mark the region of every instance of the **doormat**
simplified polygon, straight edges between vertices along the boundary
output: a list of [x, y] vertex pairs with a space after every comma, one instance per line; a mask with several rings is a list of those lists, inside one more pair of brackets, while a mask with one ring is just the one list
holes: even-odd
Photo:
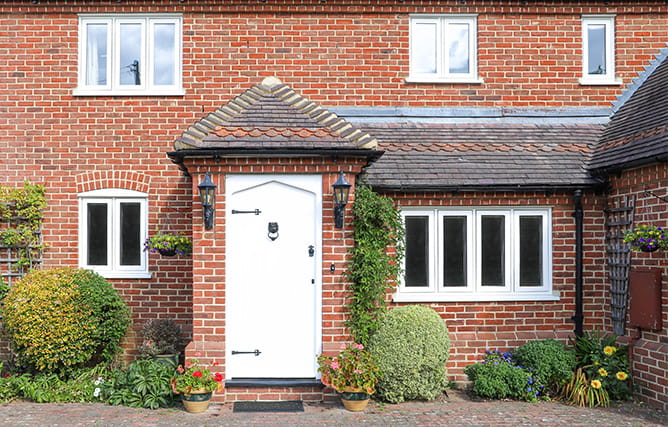
[[234, 402], [233, 408], [233, 412], [304, 412], [303, 401], [241, 401], [239, 402]]

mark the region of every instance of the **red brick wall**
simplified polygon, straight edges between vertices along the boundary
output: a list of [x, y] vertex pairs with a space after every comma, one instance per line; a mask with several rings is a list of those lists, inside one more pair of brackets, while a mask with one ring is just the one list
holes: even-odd
[[[662, 270], [661, 314], [662, 329], [658, 331], [627, 327], [626, 336], [632, 355], [632, 372], [639, 395], [643, 400], [668, 410], [668, 283], [668, 255], [664, 249], [653, 253], [632, 253], [632, 268], [658, 268]], [[635, 224], [644, 223], [668, 228], [668, 169], [665, 164], [657, 164], [626, 170], [619, 176], [610, 176], [611, 190], [609, 196], [611, 203], [628, 195], [636, 196]]]
[[[410, 194], [390, 193], [400, 207], [419, 206], [460, 206], [483, 207], [515, 206], [548, 207], [552, 209], [553, 269], [553, 289], [560, 292], [560, 301], [461, 302], [457, 303], [431, 303], [427, 304], [439, 312], [449, 328], [451, 343], [450, 358], [447, 365], [450, 379], [458, 382], [467, 380], [462, 371], [463, 367], [479, 361], [486, 350], [511, 350], [528, 341], [536, 339], [553, 338], [566, 342], [569, 336], [573, 336], [574, 324], [571, 318], [575, 313], [575, 239], [574, 200], [572, 194], [559, 192], [552, 195], [541, 192], [515, 193], [509, 192], [451, 193], [428, 192]], [[600, 197], [585, 193], [583, 200], [584, 217], [583, 266], [584, 330], [601, 329], [610, 322], [601, 315], [607, 301], [606, 283], [601, 280], [605, 273], [604, 252], [600, 242], [604, 241], [602, 202]]]
[[[148, 192], [150, 231], [157, 227], [191, 233], [194, 180], [183, 176], [165, 156], [180, 133], [199, 118], [268, 75], [276, 75], [299, 92], [324, 106], [488, 107], [493, 106], [607, 107], [619, 92], [618, 86], [579, 86], [581, 13], [617, 13], [617, 74], [627, 84], [665, 43], [668, 29], [668, 6], [663, 2], [616, 2], [607, 6], [599, 2], [532, 3], [530, 7], [507, 1], [507, 6], [491, 6], [483, 1], [442, 5], [437, 2], [410, 3], [378, 2], [374, 5], [314, 1], [235, 4], [193, 0], [185, 2], [150, 2], [126, 0], [119, 2], [2, 2], [0, 15], [0, 173], [6, 183], [19, 184], [26, 179], [46, 186], [49, 205], [44, 230], [46, 267], [77, 264], [77, 192], [96, 181], [128, 188], [139, 186]], [[77, 83], [78, 13], [169, 12], [183, 13], [183, 97], [76, 97], [71, 94]], [[404, 82], [408, 72], [408, 13], [477, 13], [479, 30], [479, 74], [486, 82], [482, 84], [421, 84]], [[193, 265], [190, 258], [165, 259], [152, 255], [149, 262], [152, 279], [112, 281], [132, 307], [135, 324], [126, 344], [130, 350], [137, 343], [134, 334], [146, 318], [174, 316], [186, 327], [185, 338], [191, 337], [191, 297], [198, 311], [204, 296], [191, 291], [191, 265], [202, 278], [204, 265]], [[570, 199], [563, 197], [564, 215], [555, 219], [555, 226], [563, 227], [563, 268], [555, 262], [555, 277], [561, 286], [569, 286], [573, 270], [571, 236]], [[334, 308], [325, 315], [327, 336], [343, 334], [341, 308]], [[514, 312], [513, 304], [462, 304], [457, 309], [478, 313], [485, 309]], [[526, 321], [530, 334], [546, 333], [550, 319], [535, 315]], [[595, 287], [587, 291], [587, 310], [595, 310], [606, 295]], [[595, 257], [592, 265], [584, 265], [588, 282], [595, 279], [601, 266]], [[565, 332], [572, 307], [564, 301], [559, 328]], [[211, 235], [194, 235], [197, 242], [210, 243]], [[548, 309], [531, 305], [531, 313], [548, 313]], [[332, 290], [333, 308], [342, 291]], [[455, 354], [453, 363], [461, 363], [467, 356]], [[197, 225], [200, 208], [195, 208], [193, 223]], [[194, 317], [195, 329], [201, 327], [201, 318]], [[595, 213], [584, 216], [600, 222]], [[502, 320], [507, 328], [514, 323]]]

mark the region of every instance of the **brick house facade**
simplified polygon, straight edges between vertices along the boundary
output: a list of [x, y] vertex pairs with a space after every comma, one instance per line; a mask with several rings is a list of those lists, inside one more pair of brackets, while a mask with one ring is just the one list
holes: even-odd
[[[634, 173], [646, 177], [654, 192], [663, 196], [665, 171], [656, 165], [609, 177], [611, 191], [602, 186], [604, 179], [588, 174], [586, 163], [611, 113], [610, 105], [664, 46], [668, 38], [668, 8], [663, 1], [601, 3], [585, 1], [543, 2], [425, 2], [418, 4], [391, 1], [346, 3], [313, 1], [222, 4], [204, 1], [55, 2], [6, 1], [0, 8], [0, 52], [1, 170], [6, 183], [18, 185], [26, 179], [47, 188], [44, 267], [83, 265], [81, 211], [97, 196], [114, 200], [133, 197], [146, 201], [146, 234], [160, 228], [193, 236], [193, 257], [163, 258], [149, 254], [142, 274], [108, 274], [132, 309], [133, 323], [125, 342], [128, 360], [134, 356], [141, 324], [148, 319], [171, 317], [183, 324], [188, 356], [200, 351], [206, 359], [227, 363], [226, 324], [226, 176], [247, 174], [314, 175], [321, 176], [321, 251], [318, 257], [318, 347], [330, 352], [349, 337], [344, 326], [346, 288], [342, 276], [347, 248], [352, 245], [349, 217], [343, 229], [333, 228], [331, 185], [342, 170], [353, 185], [357, 176], [393, 198], [407, 215], [434, 223], [454, 214], [481, 221], [492, 211], [514, 225], [537, 220], [548, 226], [549, 258], [535, 274], [550, 274], [540, 285], [540, 298], [512, 296], [519, 287], [508, 289], [509, 296], [479, 295], [472, 281], [468, 297], [419, 297], [410, 291], [387, 296], [397, 304], [427, 303], [439, 312], [451, 330], [452, 348], [448, 365], [450, 380], [464, 381], [463, 366], [475, 362], [486, 349], [508, 349], [532, 339], [554, 337], [564, 340], [573, 333], [577, 282], [582, 284], [582, 328], [610, 330], [606, 253], [601, 247], [606, 235], [604, 208], [613, 195], [640, 192]], [[344, 147], [350, 152], [326, 153], [343, 141], [333, 142], [313, 156], [306, 152], [258, 155], [248, 140], [234, 156], [220, 136], [204, 145], [178, 145], [186, 136], [199, 135], [204, 142], [220, 124], [201, 128], [204, 119], [273, 75], [303, 99], [331, 112], [377, 141], [367, 147]], [[260, 383], [237, 381], [226, 375], [227, 387], [219, 399], [322, 399], [322, 389], [308, 382]], [[668, 320], [663, 312], [664, 328], [635, 348], [658, 356], [639, 357], [635, 370], [660, 373], [642, 377], [643, 398], [664, 405], [668, 391], [664, 358]], [[146, 65], [121, 64], [122, 31], [141, 28], [147, 41], [173, 30], [166, 68], [171, 70], [171, 81], [153, 71], [164, 65], [159, 55], [147, 56]], [[416, 42], [419, 32], [463, 30], [469, 39], [465, 74], [448, 55], [423, 60]], [[606, 36], [613, 35], [613, 64], [600, 73], [583, 70], [583, 62], [595, 60], [583, 45], [583, 29], [591, 24], [592, 38], [600, 28]], [[210, 172], [218, 190], [214, 230], [204, 230], [197, 188], [205, 172]], [[576, 261], [576, 220], [572, 215], [582, 203], [582, 265]], [[90, 49], [102, 26], [109, 32], [108, 56]], [[255, 118], [234, 126], [281, 129], [280, 122]], [[114, 65], [103, 85], [86, 79], [101, 76], [102, 59]], [[194, 149], [207, 151], [207, 156], [170, 157], [165, 154]], [[662, 252], [641, 259], [647, 265], [660, 265]], [[357, 149], [384, 152], [380, 158], [357, 154]], [[308, 122], [300, 127], [328, 128], [332, 136], [342, 132]], [[440, 291], [435, 281], [424, 287], [426, 293]], [[442, 274], [442, 267], [433, 265], [428, 274]], [[132, 92], [140, 77], [142, 89]]]

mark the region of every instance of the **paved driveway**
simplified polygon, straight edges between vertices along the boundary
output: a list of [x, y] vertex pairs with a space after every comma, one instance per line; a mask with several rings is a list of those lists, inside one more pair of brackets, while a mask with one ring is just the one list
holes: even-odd
[[200, 414], [187, 414], [181, 408], [154, 410], [148, 410], [109, 406], [102, 404], [41, 404], [18, 402], [0, 405], [0, 425], [5, 426], [246, 426], [314, 426], [329, 425], [336, 426], [359, 425], [388, 426], [439, 425], [466, 426], [593, 426], [668, 426], [668, 412], [655, 410], [638, 404], [627, 403], [611, 408], [578, 408], [555, 402], [530, 403], [510, 401], [478, 401], [469, 399], [465, 394], [457, 391], [450, 391], [450, 396], [435, 402], [413, 402], [394, 405], [383, 405], [372, 402], [364, 413], [352, 413], [333, 403], [307, 404], [303, 413], [233, 413], [231, 405], [211, 405], [207, 412]]

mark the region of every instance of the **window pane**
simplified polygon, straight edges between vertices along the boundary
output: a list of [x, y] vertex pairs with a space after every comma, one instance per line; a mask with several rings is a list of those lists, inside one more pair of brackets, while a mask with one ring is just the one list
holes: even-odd
[[519, 220], [519, 226], [520, 240], [519, 244], [520, 254], [520, 286], [542, 286], [542, 270], [543, 266], [542, 257], [543, 229], [542, 216], [521, 216]]
[[142, 24], [120, 24], [120, 61], [119, 65], [120, 71], [120, 85], [141, 85], [141, 74], [140, 76], [141, 67], [140, 63], [142, 42]]
[[591, 24], [587, 26], [588, 38], [588, 73], [593, 75], [606, 74], [606, 37], [605, 39], [606, 27], [604, 24]]
[[89, 203], [87, 206], [87, 233], [88, 237], [87, 246], [88, 250], [87, 259], [87, 265], [108, 265], [107, 240], [107, 213], [108, 205], [105, 203]]
[[417, 23], [413, 26], [412, 39], [412, 62], [411, 67], [414, 73], [437, 73], [437, 67], [436, 62], [437, 54], [436, 52], [437, 46], [436, 40], [437, 36], [437, 28], [436, 23]]
[[157, 85], [173, 85], [175, 82], [175, 66], [174, 62], [175, 54], [175, 25], [170, 23], [163, 23], [154, 25], [154, 39], [153, 54], [154, 70], [153, 83]]
[[428, 216], [412, 216], [405, 219], [406, 231], [405, 277], [405, 285], [415, 287], [419, 286], [424, 287], [428, 286], [428, 267], [429, 263], [428, 236]]
[[482, 216], [481, 221], [481, 277], [483, 286], [504, 286], [505, 270], [505, 216]]
[[120, 265], [140, 265], [141, 261], [141, 246], [140, 237], [141, 229], [140, 222], [141, 208], [139, 203], [120, 203]]
[[86, 66], [85, 75], [85, 81], [86, 85], [107, 85], [107, 47], [108, 25], [101, 23], [99, 24], [90, 24], [86, 25], [86, 57], [85, 62]]
[[446, 38], [448, 40], [449, 48], [449, 67], [448, 72], [455, 74], [468, 74], [470, 69], [469, 58], [469, 24], [462, 23], [460, 24], [448, 24]]
[[467, 286], [467, 218], [464, 216], [447, 216], [443, 218], [444, 241], [443, 246], [443, 280], [444, 286]]

